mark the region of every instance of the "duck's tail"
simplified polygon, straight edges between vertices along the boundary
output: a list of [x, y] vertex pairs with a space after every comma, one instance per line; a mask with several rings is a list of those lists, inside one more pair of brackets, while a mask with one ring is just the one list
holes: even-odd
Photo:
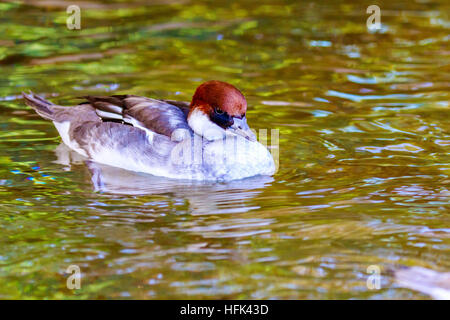
[[57, 107], [58, 109], [58, 106], [31, 92], [28, 94], [22, 92], [26, 104], [31, 107], [42, 117], [49, 120], [55, 120], [55, 113]]

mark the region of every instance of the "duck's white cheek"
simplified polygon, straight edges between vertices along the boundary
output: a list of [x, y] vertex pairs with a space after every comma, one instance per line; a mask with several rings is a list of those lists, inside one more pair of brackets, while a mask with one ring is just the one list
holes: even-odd
[[220, 127], [210, 120], [208, 116], [199, 110], [194, 110], [189, 116], [188, 123], [192, 130], [197, 134], [201, 136], [210, 141], [216, 140], [224, 138], [226, 134], [225, 130]]

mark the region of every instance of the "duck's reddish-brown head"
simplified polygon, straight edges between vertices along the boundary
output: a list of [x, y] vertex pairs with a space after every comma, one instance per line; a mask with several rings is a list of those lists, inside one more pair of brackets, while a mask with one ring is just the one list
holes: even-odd
[[204, 132], [198, 132], [205, 130], [200, 130], [199, 127], [205, 127], [207, 124], [201, 124], [198, 118], [205, 115], [209, 120], [221, 128], [230, 132], [244, 136], [250, 140], [255, 140], [255, 137], [248, 126], [246, 120], [247, 103], [245, 98], [241, 92], [234, 86], [225, 82], [217, 81], [212, 81], [208, 81], [200, 85], [196, 90], [190, 105], [191, 109], [188, 117], [188, 121], [194, 131], [199, 134], [205, 136]]
[[206, 113], [218, 112], [219, 114], [226, 113], [232, 117], [241, 117], [245, 115], [247, 108], [247, 103], [245, 98], [241, 92], [234, 86], [225, 82], [218, 81], [209, 81], [202, 84], [197, 88], [191, 102], [191, 108], [200, 108]]

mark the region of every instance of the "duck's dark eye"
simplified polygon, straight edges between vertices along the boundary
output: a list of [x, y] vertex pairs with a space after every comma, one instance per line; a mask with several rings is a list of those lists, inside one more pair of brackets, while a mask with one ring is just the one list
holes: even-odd
[[223, 128], [227, 128], [232, 125], [233, 125], [234, 121], [233, 122], [233, 117], [229, 115], [226, 111], [223, 110], [218, 107], [214, 107], [214, 112], [211, 114], [210, 119], [215, 123], [221, 127]]

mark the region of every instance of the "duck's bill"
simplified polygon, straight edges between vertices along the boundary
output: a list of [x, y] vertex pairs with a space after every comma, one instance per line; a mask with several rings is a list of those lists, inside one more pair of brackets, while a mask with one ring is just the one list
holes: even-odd
[[246, 120], [246, 117], [241, 118], [243, 119], [238, 118], [234, 117], [236, 118], [233, 118], [234, 124], [227, 129], [229, 130], [235, 134], [242, 136], [251, 141], [257, 141], [256, 136], [252, 130], [249, 127]]

